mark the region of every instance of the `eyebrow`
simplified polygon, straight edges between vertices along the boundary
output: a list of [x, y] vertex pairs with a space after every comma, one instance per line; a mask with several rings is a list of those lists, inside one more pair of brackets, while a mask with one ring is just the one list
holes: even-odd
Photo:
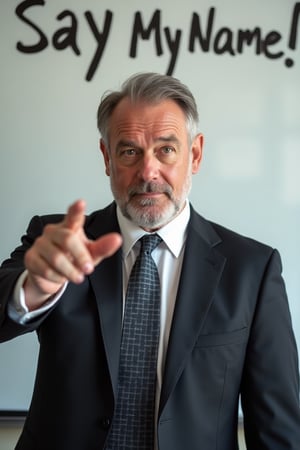
[[[163, 142], [167, 143], [170, 142], [179, 143], [179, 141], [177, 137], [173, 134], [165, 136], [159, 136], [156, 138], [154, 140], [155, 143], [159, 142]], [[116, 148], [129, 147], [140, 148], [135, 141], [131, 140], [127, 140], [121, 139], [117, 144]]]
[[123, 151], [123, 149], [129, 149], [131, 148], [136, 149], [140, 151], [142, 151], [142, 149], [135, 141], [131, 140], [126, 140], [122, 139], [116, 144], [115, 151], [118, 152]]
[[158, 141], [167, 142], [172, 142], [179, 143], [179, 141], [177, 137], [173, 134], [165, 136], [159, 136], [159, 137], [154, 139], [154, 142], [160, 142]]
[[117, 144], [116, 146], [117, 148], [122, 147], [137, 147], [136, 143], [134, 141], [128, 140], [120, 140]]

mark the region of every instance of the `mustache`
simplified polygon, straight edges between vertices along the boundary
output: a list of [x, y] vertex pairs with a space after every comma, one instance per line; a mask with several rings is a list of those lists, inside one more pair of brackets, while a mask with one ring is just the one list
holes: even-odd
[[137, 185], [131, 186], [128, 191], [129, 198], [131, 198], [136, 195], [148, 193], [159, 193], [167, 195], [170, 198], [172, 198], [172, 190], [171, 186], [167, 183], [161, 183], [149, 182], [145, 182]]

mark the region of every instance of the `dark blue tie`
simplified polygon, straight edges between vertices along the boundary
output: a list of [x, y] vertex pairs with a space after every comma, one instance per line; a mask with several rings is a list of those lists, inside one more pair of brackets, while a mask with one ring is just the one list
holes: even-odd
[[112, 427], [106, 446], [107, 450], [154, 450], [154, 426], [158, 347], [160, 330], [160, 284], [157, 268], [152, 258], [151, 253], [156, 246], [161, 242], [161, 238], [155, 234], [141, 237], [141, 249], [131, 272], [127, 288], [120, 355], [118, 395]]

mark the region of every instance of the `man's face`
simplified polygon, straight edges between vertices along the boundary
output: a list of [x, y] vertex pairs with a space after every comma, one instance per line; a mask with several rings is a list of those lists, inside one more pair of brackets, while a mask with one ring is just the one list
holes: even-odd
[[139, 226], [148, 231], [157, 229], [164, 225], [174, 218], [183, 208], [191, 186], [191, 175], [197, 172], [201, 161], [203, 136], [199, 133], [190, 146], [185, 117], [180, 107], [172, 100], [163, 101], [157, 104], [150, 105], [143, 102], [135, 104], [131, 103], [128, 98], [124, 98], [114, 110], [109, 123], [109, 149], [101, 139], [100, 145], [105, 161], [106, 173], [110, 178], [112, 193], [123, 214]]

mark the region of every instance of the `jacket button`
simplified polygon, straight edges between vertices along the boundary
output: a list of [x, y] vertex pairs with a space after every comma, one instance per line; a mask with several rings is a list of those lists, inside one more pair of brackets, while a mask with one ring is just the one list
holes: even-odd
[[106, 417], [103, 417], [101, 421], [101, 425], [103, 429], [107, 430], [110, 426], [111, 425], [111, 421], [110, 418]]

